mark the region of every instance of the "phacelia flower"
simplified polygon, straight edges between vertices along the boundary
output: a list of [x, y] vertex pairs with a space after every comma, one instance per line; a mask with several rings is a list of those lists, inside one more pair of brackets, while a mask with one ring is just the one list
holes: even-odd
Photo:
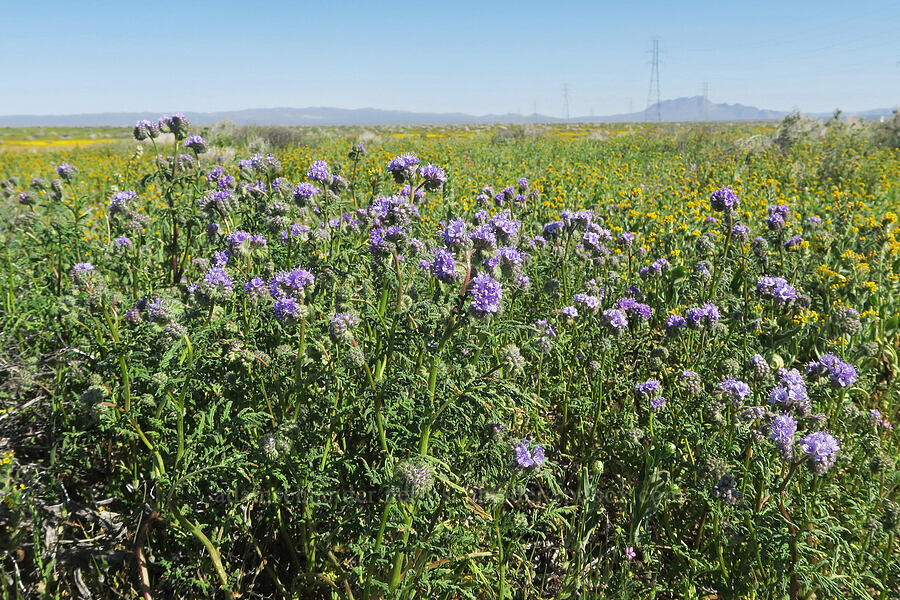
[[607, 309], [602, 312], [602, 318], [605, 324], [614, 332], [620, 332], [624, 330], [628, 327], [628, 321], [624, 311], [617, 309]]
[[109, 202], [109, 209], [110, 215], [122, 214], [128, 212], [129, 204], [137, 198], [137, 193], [133, 191], [122, 191], [114, 194]]
[[413, 154], [409, 153], [405, 153], [400, 156], [393, 158], [388, 164], [387, 169], [392, 175], [398, 184], [410, 179], [415, 172], [415, 168], [420, 162], [419, 158]]
[[73, 179], [77, 171], [75, 167], [69, 164], [63, 164], [56, 167], [56, 172], [59, 178], [68, 183]]
[[223, 267], [216, 266], [209, 269], [204, 277], [203, 284], [200, 288], [205, 295], [212, 297], [226, 297], [230, 295], [233, 289], [233, 282]]
[[532, 451], [529, 451], [527, 440], [522, 440], [513, 448], [515, 462], [519, 469], [532, 468], [537, 468], [543, 465], [545, 461], [545, 451], [543, 447], [539, 445], [535, 445]]
[[291, 297], [300, 299], [311, 290], [314, 283], [314, 276], [309, 271], [299, 268], [288, 271], [278, 272], [269, 284], [270, 294], [273, 298], [277, 299], [285, 297]]
[[189, 149], [193, 151], [197, 154], [201, 154], [207, 152], [208, 147], [206, 141], [198, 135], [188, 137], [184, 141], [184, 146]]
[[311, 200], [320, 190], [312, 184], [307, 182], [304, 182], [299, 184], [293, 189], [292, 194], [294, 201], [301, 207], [307, 206]]
[[503, 290], [501, 284], [487, 275], [482, 273], [475, 277], [469, 284], [469, 294], [473, 297], [470, 306], [475, 315], [479, 317], [485, 317], [499, 312], [501, 307], [501, 303], [503, 296]]
[[811, 405], [807, 390], [803, 378], [799, 372], [795, 369], [788, 370], [780, 369], [778, 373], [779, 381], [775, 388], [770, 392], [769, 401], [772, 404], [777, 404], [786, 409], [794, 408], [802, 415], [807, 415], [810, 411]]
[[792, 443], [792, 439], [797, 429], [797, 422], [790, 414], [784, 413], [776, 416], [770, 426], [770, 439], [774, 441], [780, 446], [789, 447]]
[[635, 235], [630, 232], [624, 232], [619, 236], [618, 241], [619, 245], [626, 250], [631, 248], [635, 240]]
[[645, 382], [636, 385], [635, 390], [638, 396], [646, 398], [658, 390], [659, 390], [661, 385], [659, 381], [655, 379], [650, 379]]
[[724, 187], [712, 193], [710, 200], [711, 209], [721, 212], [732, 212], [738, 207], [739, 201], [731, 187]]
[[750, 229], [747, 226], [738, 224], [733, 226], [732, 231], [732, 237], [735, 241], [740, 242], [746, 242], [749, 238]]
[[244, 284], [243, 288], [245, 293], [252, 298], [259, 298], [265, 293], [266, 283], [261, 277], [253, 277]]
[[687, 322], [685, 318], [679, 315], [672, 315], [667, 318], [665, 328], [666, 326], [666, 335], [670, 337], [677, 337], [686, 326]]
[[133, 243], [131, 239], [124, 235], [116, 239], [113, 243], [113, 247], [117, 250], [125, 250], [129, 249], [133, 247]]
[[452, 253], [444, 249], [437, 249], [433, 251], [434, 258], [428, 265], [429, 272], [437, 279], [444, 282], [449, 282], [457, 278], [456, 269], [456, 258]]
[[432, 469], [429, 465], [423, 463], [408, 461], [398, 466], [396, 473], [397, 481], [401, 489], [402, 493], [412, 500], [418, 499], [425, 495], [432, 487], [434, 481]]
[[818, 361], [814, 361], [807, 364], [806, 373], [811, 379], [815, 380], [822, 376], [827, 375], [834, 386], [840, 388], [845, 388], [853, 384], [857, 379], [858, 375], [856, 369], [851, 365], [843, 361], [834, 354], [829, 353], [825, 355]]
[[161, 118], [159, 122], [160, 128], [173, 134], [177, 140], [181, 140], [186, 137], [190, 124], [189, 122], [182, 113], [176, 113], [171, 116], [167, 115]]
[[798, 446], [809, 462], [809, 466], [814, 472], [819, 474], [823, 473], [835, 463], [837, 453], [840, 448], [838, 441], [829, 433], [825, 431], [818, 431], [807, 435], [799, 441]]
[[77, 277], [86, 274], [95, 270], [95, 266], [88, 262], [82, 262], [74, 265], [72, 269], [73, 275]]
[[308, 180], [322, 183], [323, 182], [330, 182], [331, 178], [331, 175], [329, 167], [326, 161], [322, 160], [317, 160], [312, 163], [308, 170], [306, 175]]
[[576, 305], [581, 307], [588, 312], [595, 313], [598, 311], [600, 304], [600, 297], [582, 293], [575, 294], [573, 299]]
[[337, 340], [346, 339], [350, 334], [353, 328], [359, 324], [359, 318], [355, 313], [351, 312], [335, 313], [331, 319], [329, 332], [333, 340]]
[[552, 239], [556, 237], [560, 232], [564, 230], [566, 224], [562, 221], [553, 221], [545, 225], [543, 231], [543, 236], [548, 239]]
[[784, 243], [784, 247], [787, 251], [795, 248], [800, 247], [804, 240], [803, 240], [802, 236], [797, 235], [788, 239]]
[[578, 312], [575, 306], [568, 306], [561, 309], [560, 313], [566, 320], [571, 321], [577, 319], [578, 315]]
[[303, 315], [303, 308], [297, 300], [293, 297], [285, 296], [286, 297], [281, 297], [276, 300], [273, 308], [276, 318], [283, 321], [290, 317], [295, 318]]
[[713, 488], [713, 494], [721, 500], [733, 504], [739, 504], [742, 498], [742, 493], [736, 487], [736, 483], [732, 475], [728, 474], [723, 474], [717, 483]]
[[144, 120], [140, 120], [134, 125], [133, 136], [138, 142], [149, 138], [157, 138], [160, 132], [158, 123], [154, 121]]
[[698, 307], [689, 309], [686, 314], [686, 320], [689, 327], [693, 329], [707, 328], [711, 327], [717, 323], [721, 316], [718, 308], [715, 304], [710, 302]]
[[431, 164], [420, 167], [418, 172], [420, 176], [423, 179], [424, 187], [427, 191], [438, 191], [448, 179], [443, 169], [441, 169]]
[[750, 387], [745, 383], [737, 379], [729, 378], [719, 383], [717, 389], [730, 397], [734, 406], [738, 407], [742, 406], [744, 401], [751, 393]]
[[652, 315], [652, 309], [646, 304], [641, 303], [631, 297], [626, 297], [617, 301], [616, 305], [617, 309], [624, 311], [634, 317], [635, 317], [641, 321], [648, 321]]
[[441, 237], [444, 243], [449, 247], [455, 249], [463, 249], [469, 242], [467, 234], [467, 223], [461, 219], [457, 219], [450, 222], [447, 226], [441, 233]]

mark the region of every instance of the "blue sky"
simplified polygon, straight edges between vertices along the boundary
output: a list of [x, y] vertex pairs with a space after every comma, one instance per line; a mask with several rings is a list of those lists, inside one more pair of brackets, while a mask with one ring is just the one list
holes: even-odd
[[206, 111], [285, 106], [365, 107], [478, 114], [515, 112], [563, 115], [563, 85], [568, 85], [571, 115], [604, 114], [642, 110], [648, 101], [652, 41], [659, 38], [661, 98], [700, 95], [706, 82], [711, 101], [749, 104], [764, 108], [815, 112], [900, 106], [900, 2], [759, 1], [755, 2], [489, 2], [254, 2], [67, 2], [39, 1], [3, 3], [0, 25], [0, 114], [48, 114], [121, 111]]

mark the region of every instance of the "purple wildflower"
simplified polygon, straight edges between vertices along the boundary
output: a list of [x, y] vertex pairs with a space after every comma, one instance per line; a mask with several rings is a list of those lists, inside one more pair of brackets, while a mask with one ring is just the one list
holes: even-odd
[[857, 379], [858, 375], [856, 369], [851, 365], [843, 361], [834, 354], [829, 353], [825, 355], [818, 361], [814, 361], [807, 364], [806, 373], [814, 381], [820, 377], [827, 375], [834, 386], [841, 388], [845, 388], [853, 384]]
[[628, 322], [626, 315], [623, 311], [616, 309], [608, 309], [603, 311], [602, 317], [606, 325], [614, 332], [619, 332], [627, 328]]
[[600, 297], [583, 293], [575, 294], [573, 299], [576, 305], [580, 306], [590, 312], [595, 314], [598, 310], [600, 305]]
[[780, 446], [790, 447], [793, 436], [796, 432], [797, 428], [797, 421], [787, 413], [776, 415], [770, 426], [770, 438]]
[[788, 239], [784, 243], [784, 247], [787, 251], [798, 247], [802, 244], [803, 240], [802, 236], [798, 235]]
[[288, 271], [278, 272], [269, 284], [270, 294], [273, 298], [294, 297], [300, 299], [311, 290], [314, 283], [314, 276], [308, 271], [299, 268]]
[[314, 196], [321, 191], [311, 183], [305, 182], [296, 186], [293, 190], [292, 194], [293, 198], [298, 205], [302, 207], [307, 205]]
[[113, 241], [113, 245], [114, 249], [119, 250], [125, 250], [133, 248], [133, 243], [131, 239], [124, 235], [123, 235]]
[[682, 329], [686, 327], [687, 321], [679, 315], [670, 315], [666, 321], [666, 335], [670, 337], [675, 337], [679, 335]]
[[658, 380], [654, 379], [650, 379], [642, 383], [636, 385], [635, 390], [638, 395], [639, 396], [644, 398], [648, 397], [655, 392], [660, 389], [661, 384]]
[[123, 192], [118, 192], [113, 195], [109, 202], [109, 209], [110, 215], [113, 215], [127, 212], [128, 206], [129, 203], [137, 198], [137, 193], [133, 191], [121, 191]]
[[415, 166], [419, 164], [420, 160], [413, 154], [409, 153], [405, 153], [400, 156], [393, 158], [388, 164], [387, 169], [392, 175], [397, 183], [401, 183], [411, 178], [415, 171]]
[[154, 121], [144, 120], [139, 120], [135, 125], [133, 131], [133, 136], [138, 142], [149, 138], [157, 138], [160, 132], [158, 123]]
[[742, 381], [733, 378], [729, 378], [719, 383], [717, 389], [730, 397], [734, 406], [739, 407], [743, 404], [744, 400], [751, 394], [751, 390], [749, 386]]
[[308, 180], [318, 182], [326, 182], [331, 180], [331, 175], [329, 167], [326, 161], [322, 160], [317, 160], [312, 163], [308, 170], [306, 175]]
[[686, 314], [686, 320], [689, 327], [693, 329], [699, 329], [703, 327], [710, 327], [718, 322], [721, 316], [717, 306], [710, 302], [702, 306], [689, 309]]
[[60, 179], [68, 183], [70, 183], [74, 176], [77, 171], [75, 167], [69, 164], [63, 164], [56, 167], [56, 172]]
[[303, 310], [298, 301], [292, 297], [282, 297], [277, 299], [273, 307], [276, 318], [283, 321], [288, 317], [296, 317], [302, 315]]
[[618, 309], [626, 312], [642, 321], [648, 321], [652, 315], [652, 310], [649, 305], [638, 302], [633, 298], [627, 297], [619, 300], [615, 305]]
[[500, 311], [503, 294], [503, 290], [501, 284], [487, 275], [482, 273], [475, 277], [469, 285], [469, 294], [473, 297], [470, 306], [477, 317], [485, 317]]
[[795, 407], [800, 411], [800, 414], [808, 414], [810, 409], [810, 402], [807, 390], [801, 374], [795, 369], [788, 370], [780, 369], [778, 374], [779, 376], [779, 381], [775, 388], [770, 392], [769, 401], [772, 404], [777, 404], [781, 406], [785, 409]]
[[533, 451], [529, 451], [527, 440], [523, 440], [514, 446], [513, 452], [516, 465], [521, 469], [533, 467], [537, 468], [543, 465], [545, 458], [545, 452], [543, 447], [539, 445], [534, 446]]
[[202, 288], [206, 294], [211, 295], [226, 296], [230, 295], [233, 289], [233, 281], [228, 275], [224, 268], [217, 266], [209, 269], [204, 277]]
[[189, 137], [184, 140], [184, 146], [197, 154], [201, 154], [207, 152], [208, 148], [206, 141], [202, 137], [198, 135], [194, 135]]
[[468, 241], [467, 232], [467, 223], [461, 219], [457, 219], [450, 222], [447, 226], [441, 233], [441, 238], [447, 246], [456, 249], [462, 249]]
[[457, 276], [455, 271], [456, 267], [456, 260], [454, 254], [444, 249], [437, 249], [433, 251], [434, 258], [429, 264], [429, 272], [437, 279], [444, 282], [449, 282], [454, 280]]
[[560, 313], [565, 319], [570, 321], [577, 319], [578, 315], [577, 310], [575, 306], [568, 306], [561, 309]]
[[805, 454], [813, 471], [819, 474], [824, 473], [829, 467], [833, 465], [836, 459], [836, 455], [840, 448], [839, 444], [835, 438], [829, 433], [825, 431], [819, 431], [807, 435], [799, 441], [799, 447]]
[[447, 177], [444, 171], [432, 164], [429, 164], [421, 167], [418, 172], [420, 176], [423, 179], [424, 187], [427, 191], [438, 191], [447, 180]]
[[710, 204], [712, 209], [721, 212], [730, 212], [736, 209], [740, 202], [731, 187], [724, 187], [713, 192], [710, 198]]

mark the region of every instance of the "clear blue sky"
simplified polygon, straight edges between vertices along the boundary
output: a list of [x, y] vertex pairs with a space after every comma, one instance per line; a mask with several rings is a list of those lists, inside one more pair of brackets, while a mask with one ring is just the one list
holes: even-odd
[[751, 2], [622, 2], [468, 2], [182, 2], [7, 1], [0, 3], [0, 114], [48, 114], [121, 111], [207, 111], [286, 106], [368, 107], [477, 114], [514, 112], [562, 115], [564, 84], [568, 85], [571, 116], [642, 110], [648, 102], [652, 39], [660, 39], [660, 82], [662, 99], [700, 95], [706, 81], [711, 101], [749, 104], [764, 108], [815, 112], [900, 106], [900, 2], [761, 1]]

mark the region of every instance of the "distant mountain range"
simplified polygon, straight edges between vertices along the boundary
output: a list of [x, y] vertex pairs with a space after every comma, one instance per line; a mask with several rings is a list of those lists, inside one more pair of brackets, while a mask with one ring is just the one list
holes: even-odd
[[[228, 120], [240, 125], [340, 126], [494, 124], [499, 123], [563, 123], [567, 119], [539, 114], [524, 115], [509, 113], [476, 116], [462, 113], [424, 113], [367, 108], [345, 109], [327, 107], [275, 108], [201, 113], [186, 112], [186, 118], [200, 126]], [[739, 104], [713, 103], [701, 96], [663, 101], [639, 112], [601, 116], [581, 116], [570, 118], [570, 122], [638, 122], [662, 120], [667, 122], [732, 121], [778, 121], [788, 113], [784, 111], [767, 110]], [[138, 119], [159, 119], [160, 112], [108, 113], [59, 115], [20, 115], [0, 116], [0, 127], [51, 126], [132, 126]], [[846, 115], [875, 120], [893, 112], [885, 107]], [[830, 112], [810, 116], [831, 117]]]

